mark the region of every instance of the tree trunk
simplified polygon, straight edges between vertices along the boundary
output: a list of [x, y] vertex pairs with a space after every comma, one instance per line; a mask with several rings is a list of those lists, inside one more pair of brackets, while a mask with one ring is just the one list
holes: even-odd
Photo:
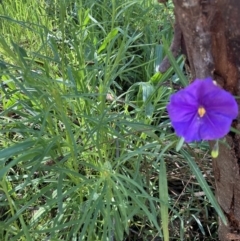
[[[234, 95], [239, 95], [240, 75], [240, 0], [173, 0], [175, 8], [176, 25], [182, 33], [183, 40], [192, 75], [192, 79], [197, 78], [203, 78], [211, 76], [225, 89], [229, 91]], [[240, 146], [240, 136], [230, 133], [226, 138], [228, 143], [231, 148], [221, 145], [220, 148], [219, 157], [213, 160], [213, 165], [216, 188], [216, 197], [228, 220], [228, 224], [226, 227], [219, 219], [219, 238], [221, 241], [240, 240]], [[236, 129], [240, 130], [240, 125], [236, 119], [233, 124]]]

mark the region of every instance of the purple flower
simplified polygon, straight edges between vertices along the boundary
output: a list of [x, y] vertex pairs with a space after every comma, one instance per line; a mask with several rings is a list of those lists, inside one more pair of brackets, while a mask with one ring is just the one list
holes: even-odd
[[216, 85], [211, 78], [207, 78], [204, 80], [196, 79], [194, 82], [184, 89], [181, 90], [171, 96], [167, 109], [173, 126], [177, 135], [185, 138], [186, 142], [205, 140], [212, 140], [221, 138], [229, 132], [231, 126], [232, 120], [236, 118], [238, 114], [238, 106], [233, 96], [228, 92]]

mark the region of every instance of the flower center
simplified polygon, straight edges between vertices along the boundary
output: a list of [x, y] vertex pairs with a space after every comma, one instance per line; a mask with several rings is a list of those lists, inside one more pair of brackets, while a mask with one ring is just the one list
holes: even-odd
[[204, 107], [200, 106], [198, 109], [198, 113], [200, 117], [203, 117], [205, 115], [206, 111]]

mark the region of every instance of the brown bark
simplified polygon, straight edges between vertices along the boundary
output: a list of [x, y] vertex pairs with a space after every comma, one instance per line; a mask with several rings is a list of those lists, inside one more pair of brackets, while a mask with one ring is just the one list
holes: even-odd
[[[175, 7], [176, 24], [180, 26], [186, 48], [187, 56], [193, 78], [203, 78], [211, 76], [224, 88], [235, 95], [239, 95], [240, 75], [240, 0], [173, 0]], [[240, 240], [240, 136], [231, 133], [226, 138], [230, 149], [225, 145], [220, 146], [219, 158], [213, 160], [213, 165], [216, 187], [216, 197], [228, 220], [228, 224], [226, 227], [219, 219], [219, 238], [221, 241]], [[234, 123], [235, 128], [240, 129], [240, 125], [237, 119]]]

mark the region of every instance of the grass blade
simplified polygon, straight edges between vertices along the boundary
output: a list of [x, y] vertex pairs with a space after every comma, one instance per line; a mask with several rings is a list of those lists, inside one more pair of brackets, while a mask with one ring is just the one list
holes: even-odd
[[225, 225], [227, 225], [227, 221], [223, 212], [218, 203], [209, 186], [203, 176], [200, 170], [193, 159], [192, 158], [185, 150], [181, 150], [180, 152], [186, 160], [191, 169], [193, 173], [196, 177], [198, 181], [199, 184], [203, 190], [205, 194], [220, 217]]
[[168, 207], [168, 192], [167, 175], [165, 162], [163, 158], [161, 158], [161, 166], [159, 174], [159, 194], [161, 202], [160, 213], [161, 211], [162, 229], [163, 229], [164, 241], [169, 241], [169, 235], [168, 224], [169, 220]]

